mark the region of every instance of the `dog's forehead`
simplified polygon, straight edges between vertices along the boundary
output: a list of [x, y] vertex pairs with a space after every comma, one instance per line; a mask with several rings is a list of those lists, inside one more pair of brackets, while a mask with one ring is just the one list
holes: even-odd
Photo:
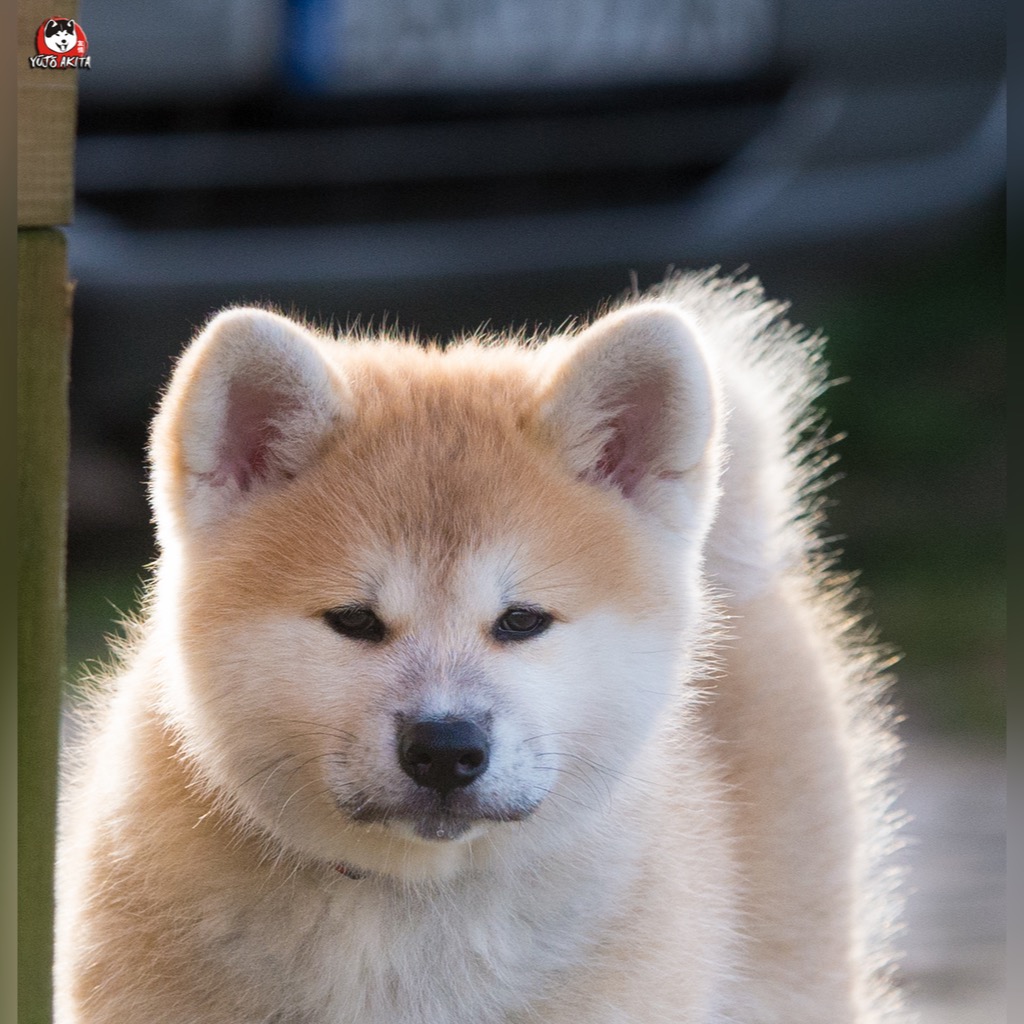
[[[432, 614], [462, 621], [497, 615], [514, 602], [578, 608], [597, 599], [594, 595], [627, 590], [644, 574], [626, 503], [577, 479], [554, 442], [538, 427], [538, 382], [498, 359], [486, 372], [438, 357], [405, 374], [377, 366], [352, 376], [355, 417], [339, 425], [315, 465], [278, 492], [259, 498], [229, 533], [218, 534], [216, 555], [236, 591], [241, 586], [266, 601], [268, 578], [280, 599], [310, 607], [358, 601], [376, 603], [389, 615], [424, 620]], [[282, 523], [302, 524], [301, 530], [281, 530]], [[262, 576], [251, 573], [256, 551]]]
[[531, 597], [534, 601], [545, 592], [543, 552], [526, 544], [499, 540], [488, 543], [465, 544], [446, 550], [428, 551], [425, 545], [412, 542], [383, 550], [379, 549], [371, 555], [374, 596], [382, 607], [406, 614], [432, 618], [441, 626], [446, 619], [461, 621], [464, 612], [470, 610], [476, 614], [500, 611], [508, 605]]
[[535, 397], [521, 380], [468, 373], [422, 374], [361, 380], [354, 401], [357, 412], [352, 421], [341, 425], [307, 484], [323, 508], [336, 510], [338, 523], [346, 522], [362, 536], [363, 543], [378, 543], [394, 551], [414, 546], [413, 561], [427, 563], [435, 573], [453, 552], [473, 551], [537, 532], [529, 525], [545, 518], [555, 490], [569, 482], [556, 450], [538, 434], [534, 411]]
[[[437, 356], [433, 359], [412, 360], [405, 373], [372, 367], [378, 372], [361, 374], [353, 379], [354, 420], [343, 433], [342, 442], [374, 453], [376, 463], [412, 458], [421, 471], [437, 471], [448, 464], [469, 468], [479, 458], [509, 457], [533, 425], [539, 398], [533, 375], [524, 371], [530, 363], [510, 363], [498, 357], [498, 352], [478, 352], [475, 359]], [[487, 468], [494, 471], [493, 460]]]

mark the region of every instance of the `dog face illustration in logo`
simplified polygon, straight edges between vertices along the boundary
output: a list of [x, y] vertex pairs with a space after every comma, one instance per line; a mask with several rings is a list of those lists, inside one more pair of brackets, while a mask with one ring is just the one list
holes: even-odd
[[44, 32], [46, 46], [51, 50], [58, 53], [65, 53], [74, 46], [77, 40], [77, 35], [75, 21], [68, 19], [51, 19], [47, 22]]

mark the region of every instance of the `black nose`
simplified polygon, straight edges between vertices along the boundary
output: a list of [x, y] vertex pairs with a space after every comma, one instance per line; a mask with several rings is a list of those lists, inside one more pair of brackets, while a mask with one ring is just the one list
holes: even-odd
[[470, 784], [486, 771], [489, 757], [489, 741], [486, 733], [480, 726], [470, 720], [425, 720], [411, 723], [400, 729], [398, 740], [398, 757], [401, 767], [417, 784], [434, 789], [443, 794]]

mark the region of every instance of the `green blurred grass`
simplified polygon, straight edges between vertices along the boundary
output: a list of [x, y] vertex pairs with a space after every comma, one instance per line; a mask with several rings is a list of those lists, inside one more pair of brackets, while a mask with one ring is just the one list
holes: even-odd
[[96, 553], [79, 558], [69, 558], [67, 595], [68, 613], [67, 646], [68, 679], [72, 682], [109, 662], [107, 637], [121, 635], [120, 621], [126, 616], [137, 613], [144, 581], [148, 576], [144, 566], [150, 557], [142, 553], [145, 549], [140, 539], [135, 538], [128, 546], [132, 554], [126, 552], [124, 543], [111, 540], [111, 556], [102, 558], [103, 542], [96, 543]]
[[895, 274], [889, 267], [832, 296], [816, 312], [830, 340], [829, 355], [834, 377], [850, 379], [830, 391], [825, 402], [834, 427], [848, 435], [839, 446], [841, 477], [832, 490], [831, 523], [844, 548], [843, 564], [858, 570], [883, 638], [903, 652], [898, 693], [912, 724], [947, 732], [973, 732], [996, 736], [1005, 728], [1005, 519], [1006, 467], [1005, 432], [1005, 253], [1002, 215], [994, 216], [956, 244]]

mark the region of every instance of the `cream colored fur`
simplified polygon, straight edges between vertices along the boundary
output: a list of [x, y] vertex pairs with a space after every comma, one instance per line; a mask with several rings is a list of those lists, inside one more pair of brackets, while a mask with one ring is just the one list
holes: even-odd
[[[96, 721], [64, 784], [58, 873], [56, 1019], [61, 1024], [885, 1024], [904, 1019], [888, 977], [897, 901], [885, 859], [892, 841], [887, 771], [893, 755], [876, 654], [865, 641], [821, 548], [815, 482], [824, 464], [810, 403], [825, 384], [818, 341], [787, 325], [755, 286], [702, 276], [675, 278], [585, 327], [543, 340], [468, 339], [440, 352], [395, 339], [327, 338], [266, 311], [233, 309], [213, 319], [180, 361], [152, 431], [152, 491], [161, 555], [146, 616], [120, 670], [92, 701]], [[490, 760], [471, 785], [440, 797], [398, 765], [396, 725], [409, 718], [482, 722]], [[326, 611], [369, 607], [387, 631], [369, 639], [332, 630]], [[543, 609], [551, 626], [525, 639], [501, 639], [496, 625], [510, 608]]]

